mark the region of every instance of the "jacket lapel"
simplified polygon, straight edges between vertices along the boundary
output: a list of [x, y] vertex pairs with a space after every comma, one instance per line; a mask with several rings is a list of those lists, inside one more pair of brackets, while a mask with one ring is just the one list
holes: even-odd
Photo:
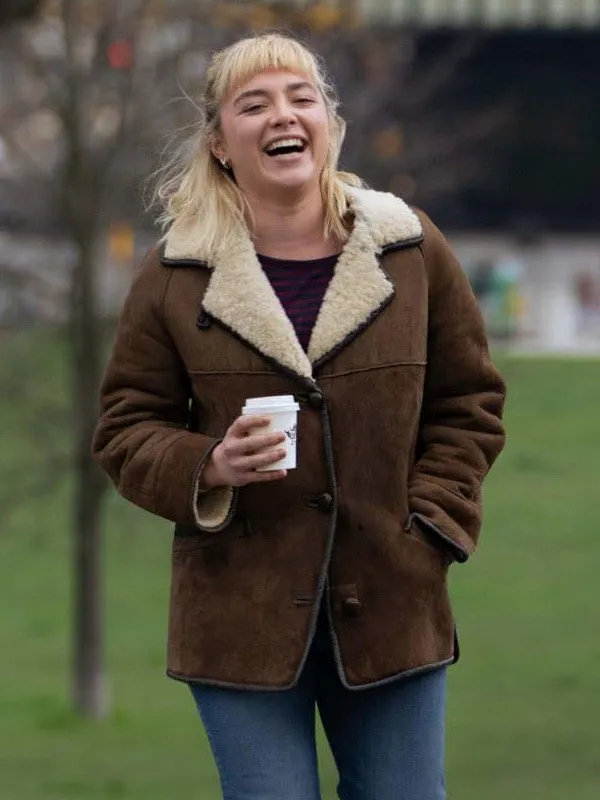
[[249, 236], [240, 236], [234, 248], [216, 255], [212, 274], [203, 301], [204, 309], [269, 359], [275, 361], [304, 378], [312, 378], [311, 364], [296, 335], [293, 327], [259, 262]]
[[418, 218], [405, 203], [392, 195], [363, 189], [350, 189], [348, 193], [350, 205], [354, 215], [354, 223], [352, 233], [339, 258], [334, 275], [326, 293], [310, 339], [308, 355], [313, 365], [320, 364], [348, 343], [362, 330], [375, 319], [391, 300], [395, 292], [395, 287], [381, 266], [379, 257], [385, 245], [407, 246], [422, 239], [422, 227]]
[[313, 380], [313, 365], [321, 363], [350, 341], [381, 312], [394, 295], [394, 286], [379, 263], [379, 256], [386, 245], [405, 246], [422, 240], [422, 228], [417, 216], [404, 202], [390, 194], [348, 187], [348, 201], [354, 220], [352, 232], [340, 256], [315, 324], [307, 354], [299, 343], [292, 325], [259, 262], [248, 231], [241, 229], [232, 246], [221, 249], [207, 257], [194, 247], [193, 236], [174, 241], [167, 239], [164, 260], [174, 265], [178, 262], [203, 261], [213, 270], [202, 302], [205, 311], [267, 358], [304, 379]]

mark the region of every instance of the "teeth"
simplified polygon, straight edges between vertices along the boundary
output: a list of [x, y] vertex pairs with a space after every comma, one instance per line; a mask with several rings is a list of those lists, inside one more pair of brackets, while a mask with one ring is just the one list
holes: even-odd
[[302, 140], [298, 138], [291, 138], [287, 139], [282, 139], [270, 144], [267, 149], [267, 152], [271, 152], [276, 149], [282, 147], [293, 147], [295, 146], [303, 148], [304, 144]]

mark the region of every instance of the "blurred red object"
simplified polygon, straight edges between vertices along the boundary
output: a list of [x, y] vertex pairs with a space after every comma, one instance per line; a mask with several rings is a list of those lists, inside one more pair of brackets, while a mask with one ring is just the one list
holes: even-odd
[[107, 52], [108, 62], [112, 68], [117, 69], [126, 70], [131, 68], [133, 64], [133, 47], [131, 41], [127, 39], [121, 39], [113, 41], [109, 46]]

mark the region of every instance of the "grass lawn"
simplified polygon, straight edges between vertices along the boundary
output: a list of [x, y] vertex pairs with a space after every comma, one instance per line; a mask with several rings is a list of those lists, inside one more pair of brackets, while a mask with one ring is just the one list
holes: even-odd
[[[448, 724], [448, 771], [450, 798], [469, 800], [597, 800], [600, 793], [598, 722], [600, 715], [600, 640], [595, 612], [600, 561], [600, 361], [499, 360], [509, 384], [508, 424], [509, 444], [486, 485], [486, 515], [480, 551], [466, 566], [454, 566], [451, 581], [462, 646], [462, 660], [451, 672]], [[0, 410], [3, 422], [0, 503], [0, 800], [162, 800], [181, 797], [215, 800], [221, 796], [207, 744], [186, 689], [164, 678], [164, 648], [169, 570], [170, 527], [112, 496], [106, 510], [107, 637], [111, 715], [97, 725], [74, 718], [68, 704], [69, 622], [69, 489], [66, 480], [43, 488], [58, 467], [43, 467], [48, 449], [58, 459], [66, 450], [65, 371], [56, 337], [36, 335], [0, 340]], [[335, 799], [335, 771], [321, 736], [324, 800]]]

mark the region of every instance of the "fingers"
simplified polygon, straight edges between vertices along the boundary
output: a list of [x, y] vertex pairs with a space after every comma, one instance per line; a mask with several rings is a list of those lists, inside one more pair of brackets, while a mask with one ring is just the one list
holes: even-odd
[[229, 432], [237, 436], [245, 436], [249, 434], [252, 429], [269, 426], [270, 421], [270, 417], [248, 416], [239, 416], [232, 424], [229, 429]]
[[269, 466], [284, 458], [287, 451], [283, 448], [273, 449], [263, 450], [259, 453], [252, 454], [240, 460], [238, 466], [245, 471], [250, 471]]
[[263, 483], [281, 479], [287, 477], [287, 470], [272, 470], [265, 472], [254, 472], [250, 473], [248, 478], [247, 483]]
[[285, 434], [280, 431], [269, 433], [256, 434], [246, 433], [240, 435], [239, 425], [236, 430], [236, 423], [234, 422], [228, 431], [224, 441], [226, 451], [229, 458], [235, 458], [240, 456], [253, 454], [268, 448], [273, 448], [281, 444], [285, 441]]
[[249, 453], [244, 451], [240, 452], [238, 443], [235, 442], [224, 446], [224, 453], [229, 467], [239, 473], [247, 473], [263, 467], [269, 466], [282, 459], [286, 454], [285, 448], [273, 448], [263, 449], [258, 452], [253, 451]]
[[270, 421], [269, 417], [243, 416], [236, 419], [229, 428], [225, 437], [214, 453], [214, 459], [218, 461], [222, 477], [227, 484], [240, 486], [250, 483], [270, 482], [287, 476], [287, 470], [273, 469], [267, 471], [257, 471], [275, 464], [286, 456], [286, 448], [281, 446], [286, 439], [285, 434], [281, 431], [260, 434], [260, 429], [268, 426]]
[[280, 449], [279, 447], [286, 439], [285, 434], [281, 432], [275, 432], [268, 434], [252, 435], [248, 436], [241, 440], [238, 440], [240, 445], [240, 452], [247, 455], [253, 454], [268, 449]]
[[[285, 441], [285, 435], [278, 433], [257, 437], [247, 437], [243, 439], [228, 437], [223, 441], [223, 449], [227, 459], [231, 463], [240, 466], [247, 458], [258, 454], [271, 453], [282, 450], [284, 454], [278, 457], [285, 455], [285, 448], [278, 447]], [[271, 460], [278, 460], [275, 457]]]

